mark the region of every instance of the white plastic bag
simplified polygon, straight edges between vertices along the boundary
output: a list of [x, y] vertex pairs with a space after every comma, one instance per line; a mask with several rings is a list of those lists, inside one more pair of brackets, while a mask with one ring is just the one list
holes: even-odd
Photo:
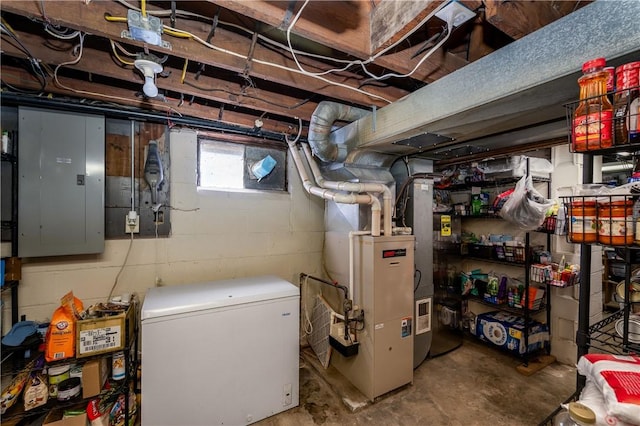
[[500, 210], [500, 216], [515, 225], [520, 229], [524, 231], [534, 230], [540, 227], [544, 221], [546, 211], [553, 206], [553, 200], [549, 200], [544, 197], [534, 188], [531, 176], [523, 176], [518, 182], [513, 192]]

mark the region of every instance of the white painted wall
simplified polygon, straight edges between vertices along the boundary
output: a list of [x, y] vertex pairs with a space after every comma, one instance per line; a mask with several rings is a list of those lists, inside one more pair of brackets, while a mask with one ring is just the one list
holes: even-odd
[[[579, 292], [579, 285], [568, 288], [553, 288], [551, 293], [552, 297], [551, 304], [551, 345], [552, 353], [560, 363], [575, 364], [577, 360], [576, 332], [578, 328]], [[554, 168], [552, 183], [552, 194], [554, 198], [558, 198], [558, 188], [575, 185], [582, 182], [582, 165], [583, 155], [570, 153], [568, 144], [552, 149], [552, 160]], [[594, 245], [592, 249], [592, 257], [590, 291], [590, 325], [602, 319], [602, 247]], [[567, 242], [565, 237], [554, 237], [554, 250], [555, 256], [565, 255], [568, 262], [579, 264], [580, 260], [580, 245]], [[602, 181], [601, 170], [601, 157], [594, 157], [594, 172], [593, 181], [598, 182]]]
[[[306, 194], [291, 160], [288, 165], [289, 193], [278, 193], [197, 191], [196, 184], [197, 132], [189, 130], [173, 130], [171, 134], [171, 204], [174, 209], [171, 214], [172, 233], [169, 238], [134, 238], [131, 252], [114, 293], [134, 292], [143, 297], [147, 289], [154, 286], [157, 278], [165, 285], [177, 285], [185, 283], [267, 274], [274, 274], [297, 285], [299, 272], [321, 275], [321, 257], [324, 233], [324, 201]], [[126, 256], [130, 240], [107, 240], [104, 253], [97, 255], [67, 256], [38, 259], [23, 259], [22, 279], [19, 289], [19, 313], [31, 320], [43, 321], [51, 317], [62, 296], [70, 290], [87, 305], [106, 300]], [[3, 297], [3, 328], [5, 332], [10, 328], [10, 299], [8, 291]]]

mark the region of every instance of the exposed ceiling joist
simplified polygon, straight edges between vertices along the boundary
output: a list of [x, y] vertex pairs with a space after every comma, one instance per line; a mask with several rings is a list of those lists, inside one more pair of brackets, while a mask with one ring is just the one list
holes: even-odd
[[[159, 100], [144, 100], [140, 98], [132, 97], [129, 90], [116, 88], [88, 81], [84, 82], [61, 77], [60, 81], [65, 87], [56, 86], [52, 83], [47, 83], [44, 91], [55, 92], [62, 96], [81, 97], [102, 102], [113, 102], [130, 107], [161, 111], [165, 112], [169, 123], [177, 114], [242, 126], [249, 128], [253, 128], [255, 124], [254, 116], [233, 111], [212, 104], [208, 105], [192, 104], [185, 102], [178, 110], [177, 105], [180, 99], [170, 98], [166, 102]], [[39, 85], [28, 72], [22, 69], [3, 65], [3, 78], [20, 85], [24, 88], [38, 90]], [[288, 134], [294, 133], [294, 129], [289, 125], [278, 120], [272, 120], [265, 117], [262, 129], [269, 132]]]
[[315, 42], [358, 57], [368, 57], [369, 47], [369, 23], [370, 5], [369, 1], [344, 1], [336, 2], [314, 1], [306, 2], [300, 1], [296, 2], [293, 8], [289, 10], [290, 1], [286, 0], [267, 1], [257, 0], [207, 0], [210, 2], [279, 29], [284, 32], [291, 24], [303, 5], [304, 9], [292, 30], [292, 34], [300, 36]]
[[440, 2], [433, 1], [419, 2], [400, 2], [392, 0], [383, 0], [375, 7], [371, 13], [370, 24], [370, 34], [371, 38], [370, 47], [370, 53], [375, 53], [391, 45], [399, 40], [411, 30], [413, 29], [435, 9], [439, 6]]
[[[13, 0], [0, 3], [3, 17], [31, 54], [12, 41], [10, 32], [3, 28], [2, 79], [7, 100], [18, 92], [7, 85], [18, 81], [30, 88], [38, 87], [29, 63], [44, 63], [53, 68], [62, 62], [69, 63], [58, 70], [62, 82], [72, 90], [56, 87], [47, 75], [46, 95], [105, 100], [98, 95], [114, 96], [113, 102], [166, 112], [168, 108], [197, 118], [222, 119], [248, 128], [247, 134], [253, 134], [255, 122], [265, 121], [265, 127], [289, 131], [297, 126], [298, 118], [308, 123], [319, 102], [326, 100], [378, 111], [366, 120], [366, 132], [361, 134], [367, 148], [399, 155], [415, 149], [409, 145], [393, 145], [394, 140], [440, 130], [456, 138], [450, 150], [469, 142], [555, 117], [563, 106], [555, 104], [538, 113], [533, 96], [548, 90], [548, 100], [558, 102], [573, 94], [574, 76], [543, 89], [516, 87], [514, 97], [493, 103], [490, 72], [496, 75], [506, 90], [532, 70], [531, 62], [549, 65], [566, 56], [563, 41], [551, 57], [541, 57], [543, 48], [523, 57], [516, 48], [494, 60], [486, 59], [519, 38], [564, 15], [572, 14], [592, 1], [538, 1], [456, 0], [476, 13], [476, 19], [447, 32], [440, 18], [422, 19], [449, 0], [355, 0], [343, 1], [237, 0], [177, 1], [173, 17], [170, 2], [146, 0], [146, 10], [161, 17], [165, 25], [187, 32], [211, 44], [177, 36], [186, 33], [163, 34], [163, 40], [172, 44], [171, 50], [121, 38], [122, 30], [130, 30], [126, 17], [130, 8], [139, 10], [140, 0], [71, 1], [57, 0]], [[142, 80], [137, 71], [122, 64], [111, 50], [109, 40], [117, 41], [133, 55], [118, 51], [127, 62], [143, 51], [156, 55], [167, 75], [155, 79], [160, 91], [159, 99], [145, 100], [139, 97]], [[72, 49], [80, 39], [56, 40], [50, 30], [64, 36], [76, 29], [86, 33], [83, 56], [76, 64]], [[500, 64], [488, 71], [484, 67], [468, 69], [478, 59]], [[413, 101], [415, 92], [430, 93], [424, 103]], [[294, 58], [286, 40], [289, 27], [292, 46], [297, 50]], [[519, 72], [514, 73], [512, 62], [525, 64]], [[554, 39], [543, 39], [539, 46], [557, 43]], [[590, 50], [581, 48], [579, 54], [583, 61]], [[120, 18], [107, 23], [105, 14]], [[444, 44], [439, 49], [432, 49], [442, 39]], [[577, 75], [580, 64], [571, 64]], [[565, 82], [571, 82], [571, 90], [566, 90]], [[485, 8], [492, 17], [486, 20]], [[348, 125], [347, 134], [356, 126]], [[556, 72], [545, 68], [541, 73]]]
[[555, 5], [560, 2], [548, 1], [539, 1], [525, 0], [515, 1], [493, 0], [484, 0], [487, 21], [514, 39], [518, 39], [566, 15], [565, 10], [569, 10], [570, 7], [574, 7], [580, 2], [574, 1], [563, 1], [566, 7], [560, 9]]
[[[195, 96], [220, 103], [231, 104], [275, 114], [286, 117], [291, 114], [292, 107], [287, 109], [286, 105], [295, 106], [296, 113], [306, 117], [311, 115], [317, 106], [317, 102], [293, 97], [285, 94], [272, 93], [256, 88], [244, 88], [239, 85], [221, 79], [213, 78], [203, 74], [196, 80], [190, 72], [183, 82], [181, 75], [182, 69], [170, 69], [165, 66], [166, 77], [156, 77], [156, 85], [161, 88], [184, 94], [188, 97]], [[131, 66], [124, 65], [113, 58], [109, 53], [99, 49], [91, 47], [85, 42], [82, 61], [67, 67], [91, 74], [95, 72], [103, 76], [120, 80], [124, 86], [128, 82], [143, 84], [142, 75]], [[24, 32], [16, 31], [24, 45], [37, 57], [47, 64], [58, 64], [75, 59], [72, 53], [75, 43], [48, 39]], [[7, 42], [2, 46], [6, 54], [16, 57], [23, 57], [24, 53], [11, 43]], [[135, 93], [140, 91], [140, 85], [131, 91], [129, 96], [133, 97]], [[133, 62], [134, 58], [125, 57], [124, 60]], [[95, 64], [100, 64], [100, 70], [96, 71]], [[179, 110], [182, 104], [172, 105]], [[202, 87], [201, 91], [193, 86]]]
[[[360, 8], [367, 7], [368, 1], [330, 2], [320, 1], [311, 1], [308, 7], [320, 7], [324, 14], [329, 12], [332, 16], [345, 17], [354, 22], [341, 30], [336, 30], [336, 25], [330, 23], [335, 19], [329, 18], [324, 23], [325, 27], [319, 25], [314, 9], [305, 10], [293, 29], [294, 33], [305, 37], [339, 52], [344, 52], [362, 60], [368, 60], [372, 55], [369, 38], [370, 30], [369, 16], [360, 12], [351, 14], [350, 9], [356, 5]], [[284, 31], [282, 25], [286, 12], [287, 1], [262, 1], [227, 0], [211, 2]], [[466, 65], [467, 61], [459, 56], [441, 50], [425, 61], [419, 69], [412, 75], [414, 79], [431, 82]], [[375, 63], [380, 67], [402, 75], [409, 73], [414, 69], [420, 58], [412, 58], [414, 50], [408, 49], [389, 53], [376, 59]], [[406, 8], [420, 8], [430, 4], [439, 4], [440, 2], [405, 1], [389, 0], [389, 2], [400, 5], [402, 10]], [[376, 9], [388, 1], [383, 1], [370, 13], [375, 13]], [[410, 23], [403, 28], [404, 33], [409, 31]], [[352, 34], [353, 29], [357, 29], [357, 35]], [[470, 0], [472, 4], [478, 0]], [[365, 41], [362, 36], [368, 37]]]
[[[338, 78], [330, 76], [326, 78], [337, 80], [341, 86], [333, 85], [321, 80], [293, 71], [297, 69], [295, 62], [277, 53], [257, 45], [251, 67], [251, 76], [287, 86], [295, 86], [310, 92], [321, 92], [325, 95], [348, 103], [382, 106], [388, 104], [381, 98], [393, 101], [407, 94], [407, 91], [370, 86], [365, 89], [373, 96], [345, 88], [345, 86], [356, 88], [362, 83], [362, 78], [354, 74], [343, 72]], [[247, 60], [241, 56], [248, 54], [251, 40], [231, 32], [221, 29], [216, 32], [215, 45], [218, 49], [211, 49], [195, 41], [182, 38], [170, 38], [173, 49], [169, 51], [160, 47], [146, 45], [146, 47], [161, 56], [166, 54], [188, 59], [239, 73], [243, 73]], [[112, 23], [105, 20], [103, 15], [126, 16], [126, 9], [117, 3], [111, 2], [94, 2], [90, 3], [58, 1], [55, 8], [48, 1], [47, 18], [55, 24], [87, 32], [93, 35], [119, 40], [122, 30], [126, 28], [126, 23]], [[4, 2], [1, 9], [36, 19], [42, 19], [42, 14], [36, 2]], [[180, 28], [205, 38], [209, 29], [202, 23], [190, 21], [180, 21]], [[324, 65], [307, 59], [303, 64], [314, 72], [322, 69]], [[143, 42], [128, 41], [132, 44], [144, 48]], [[236, 53], [229, 54], [223, 51]]]

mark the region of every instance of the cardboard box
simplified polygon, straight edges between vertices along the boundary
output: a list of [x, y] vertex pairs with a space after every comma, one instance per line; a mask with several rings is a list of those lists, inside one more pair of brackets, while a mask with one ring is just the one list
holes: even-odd
[[[48, 413], [43, 422], [43, 426], [86, 426], [88, 422], [86, 412], [79, 415], [66, 418], [62, 418], [65, 410], [61, 409], [53, 409]], [[73, 409], [83, 409], [83, 407], [79, 406]]]
[[[491, 343], [516, 354], [522, 355], [525, 353], [524, 334], [525, 329], [523, 317], [499, 311], [497, 312], [491, 312], [478, 315], [475, 320], [475, 330], [474, 334], [480, 339]], [[549, 341], [548, 325], [535, 321], [529, 320], [528, 352], [532, 352], [543, 347], [545, 342]]]
[[126, 311], [119, 314], [100, 318], [81, 320], [77, 321], [76, 326], [76, 358], [80, 358], [112, 352], [124, 349], [133, 340], [136, 327], [136, 304], [131, 304]]
[[109, 364], [106, 357], [98, 360], [92, 360], [85, 363], [82, 368], [82, 386], [83, 398], [88, 398], [99, 395], [107, 379], [109, 372]]

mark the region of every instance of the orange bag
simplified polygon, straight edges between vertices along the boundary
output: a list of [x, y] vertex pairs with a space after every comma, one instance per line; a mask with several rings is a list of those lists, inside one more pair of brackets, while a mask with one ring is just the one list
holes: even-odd
[[47, 362], [55, 361], [67, 358], [71, 358], [75, 356], [75, 347], [76, 339], [75, 330], [76, 316], [84, 310], [82, 302], [78, 299], [70, 292], [61, 299], [62, 304], [54, 312], [46, 335], [45, 358]]

